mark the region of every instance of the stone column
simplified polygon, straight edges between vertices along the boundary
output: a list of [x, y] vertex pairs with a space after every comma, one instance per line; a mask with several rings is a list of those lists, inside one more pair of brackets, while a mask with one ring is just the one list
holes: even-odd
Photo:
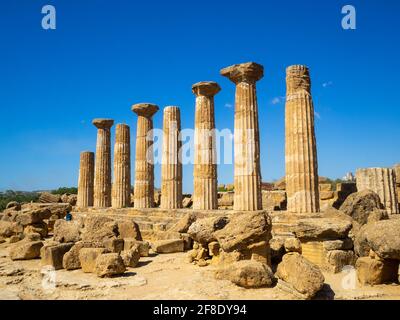
[[311, 83], [308, 67], [300, 65], [295, 65], [287, 68], [286, 75], [287, 90], [285, 112], [285, 124], [286, 138], [285, 153], [286, 175], [287, 211], [295, 213], [312, 213], [320, 211], [319, 198], [318, 169], [316, 143], [314, 124], [314, 109], [311, 94]]
[[144, 103], [132, 105], [132, 111], [138, 115], [137, 127], [136, 146], [135, 176], [134, 193], [134, 208], [140, 209], [145, 208], [152, 208], [154, 205], [154, 161], [152, 148], [153, 142], [153, 136], [148, 133], [153, 129], [153, 122], [152, 117], [160, 108], [154, 104]]
[[192, 85], [192, 92], [196, 95], [195, 118], [195, 131], [194, 170], [194, 181], [193, 204], [193, 209], [200, 210], [213, 210], [218, 209], [217, 176], [216, 150], [215, 131], [214, 100], [214, 96], [221, 90], [219, 85], [214, 82], [200, 82]]
[[108, 119], [94, 119], [93, 124], [98, 128], [97, 137], [97, 141], [95, 163], [94, 192], [94, 207], [101, 208], [111, 207], [111, 135], [110, 130], [115, 121]]
[[229, 66], [221, 70], [221, 75], [227, 77], [236, 84], [235, 103], [234, 138], [234, 155], [235, 159], [234, 172], [234, 184], [235, 188], [234, 205], [234, 210], [249, 211], [258, 210], [262, 210], [261, 183], [260, 158], [259, 125], [258, 120], [258, 108], [256, 90], [256, 82], [263, 77], [264, 70], [263, 66], [252, 62]]
[[389, 214], [395, 214], [399, 213], [399, 209], [397, 196], [395, 188], [395, 174], [393, 169], [387, 168], [368, 168], [366, 169], [357, 169], [356, 176], [357, 190], [360, 191], [367, 189], [371, 190], [378, 194], [382, 203], [386, 209]]
[[164, 108], [163, 129], [163, 140], [162, 163], [162, 174], [161, 197], [161, 203], [160, 207], [163, 209], [173, 209], [182, 208], [182, 168], [180, 152], [181, 147], [181, 143], [179, 135], [181, 128], [180, 109], [175, 106], [169, 106]]
[[393, 169], [394, 169], [395, 174], [396, 186], [397, 201], [399, 202], [399, 208], [400, 206], [400, 164], [396, 164]]
[[93, 206], [94, 186], [94, 153], [85, 151], [80, 154], [80, 164], [78, 185], [78, 189], [77, 206], [83, 208], [85, 208]]
[[130, 196], [131, 192], [131, 181], [130, 148], [130, 129], [128, 125], [124, 124], [117, 124], [116, 129], [116, 134], [114, 150], [114, 178], [112, 200], [112, 207], [117, 208], [122, 208], [129, 207], [131, 202]]

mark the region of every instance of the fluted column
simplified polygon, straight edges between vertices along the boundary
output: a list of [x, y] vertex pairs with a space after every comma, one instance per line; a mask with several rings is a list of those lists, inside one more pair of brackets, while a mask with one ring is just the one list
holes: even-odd
[[116, 129], [116, 134], [114, 150], [114, 182], [112, 188], [112, 207], [117, 208], [122, 208], [129, 207], [131, 202], [130, 196], [131, 190], [131, 181], [130, 148], [130, 129], [128, 125], [124, 124], [117, 124]]
[[132, 111], [138, 115], [137, 127], [136, 146], [135, 174], [134, 195], [134, 208], [140, 209], [145, 208], [152, 208], [154, 204], [154, 160], [152, 147], [153, 143], [153, 133], [151, 132], [153, 128], [153, 122], [152, 117], [160, 108], [154, 104], [144, 103], [132, 105]]
[[251, 211], [262, 209], [261, 186], [260, 153], [259, 128], [258, 117], [258, 109], [256, 89], [256, 82], [262, 78], [264, 70], [263, 66], [253, 62], [250, 62], [228, 67], [221, 70], [221, 75], [227, 77], [236, 84], [235, 103], [234, 138], [234, 155], [235, 159], [234, 172], [234, 184], [235, 188], [234, 205], [234, 210]]
[[197, 83], [192, 86], [192, 91], [196, 96], [195, 110], [194, 157], [194, 178], [193, 209], [200, 210], [211, 210], [218, 209], [217, 176], [216, 150], [215, 131], [214, 100], [214, 96], [221, 90], [219, 85], [214, 82], [206, 81]]
[[162, 174], [161, 197], [161, 203], [160, 207], [163, 209], [173, 209], [182, 208], [182, 168], [180, 152], [181, 150], [181, 143], [179, 135], [181, 128], [180, 109], [175, 106], [169, 106], [164, 108], [163, 127], [163, 140], [162, 163]]
[[310, 213], [319, 212], [320, 208], [319, 203], [318, 174], [318, 169], [316, 143], [314, 124], [314, 109], [311, 94], [311, 84], [308, 67], [300, 65], [295, 65], [287, 68], [287, 73], [286, 77], [287, 89], [285, 116], [286, 143], [285, 148], [286, 177], [287, 209], [289, 212], [300, 213]]
[[94, 119], [93, 124], [98, 128], [97, 135], [97, 141], [95, 163], [94, 192], [94, 207], [101, 208], [111, 207], [111, 134], [110, 130], [114, 122], [112, 119]]
[[94, 153], [85, 151], [80, 154], [80, 164], [78, 185], [78, 189], [77, 206], [83, 208], [85, 208], [93, 206], [94, 188]]
[[367, 168], [365, 169], [357, 169], [356, 176], [357, 190], [360, 191], [368, 189], [373, 191], [378, 194], [382, 203], [386, 209], [389, 214], [395, 214], [399, 213], [399, 208], [397, 196], [396, 191], [395, 173], [393, 169], [387, 168]]

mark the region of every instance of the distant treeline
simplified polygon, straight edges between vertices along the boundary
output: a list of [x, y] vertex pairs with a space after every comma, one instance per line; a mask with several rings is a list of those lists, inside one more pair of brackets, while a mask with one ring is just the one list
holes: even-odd
[[[0, 192], [0, 211], [3, 211], [6, 207], [8, 203], [12, 201], [16, 201], [21, 203], [25, 202], [38, 201], [41, 192], [37, 191], [28, 192], [22, 191], [18, 191], [8, 190], [4, 192]], [[77, 187], [62, 187], [55, 190], [49, 191], [53, 194], [58, 194], [60, 195], [68, 193], [69, 194], [77, 194]]]

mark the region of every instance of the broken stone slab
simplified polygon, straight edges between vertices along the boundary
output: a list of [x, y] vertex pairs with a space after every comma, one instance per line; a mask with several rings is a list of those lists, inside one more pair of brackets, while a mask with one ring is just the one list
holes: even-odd
[[61, 243], [59, 244], [54, 244], [44, 245], [41, 249], [41, 262], [42, 266], [51, 266], [56, 270], [62, 269], [63, 267], [63, 258], [66, 253], [71, 249], [74, 244], [72, 243]]
[[313, 297], [323, 287], [325, 279], [320, 269], [298, 253], [288, 253], [282, 257], [282, 262], [278, 266], [275, 276], [289, 284], [299, 293], [308, 299]]
[[11, 208], [17, 211], [21, 210], [21, 204], [19, 202], [15, 201], [13, 201], [9, 202], [6, 206], [6, 209], [11, 209]]
[[35, 224], [43, 222], [44, 219], [48, 219], [51, 215], [51, 211], [49, 209], [43, 208], [38, 208], [40, 209], [27, 210], [23, 210], [19, 212], [15, 219], [19, 223], [24, 226]]
[[269, 241], [271, 238], [271, 230], [272, 226], [271, 219], [266, 211], [256, 211], [254, 212], [244, 212], [236, 213], [230, 217], [229, 222], [221, 229], [214, 232], [215, 239], [217, 240], [224, 251], [229, 252], [236, 250], [245, 250], [249, 245], [263, 241]]
[[248, 288], [272, 287], [275, 282], [275, 278], [274, 275], [269, 266], [264, 263], [252, 260], [242, 260], [226, 266], [220, 269], [215, 272], [215, 278], [221, 280], [228, 280], [237, 285], [241, 287]]
[[400, 219], [390, 219], [371, 223], [362, 226], [358, 233], [357, 232], [354, 245], [355, 247], [355, 252], [360, 256], [367, 256], [371, 248], [381, 259], [391, 259], [400, 260]]
[[189, 228], [197, 219], [197, 217], [195, 213], [188, 213], [182, 218], [174, 225], [168, 230], [170, 232], [187, 233]]
[[23, 226], [20, 224], [15, 222], [5, 221], [0, 221], [0, 236], [6, 238], [13, 236], [11, 235], [16, 235], [22, 233], [23, 231]]
[[341, 240], [335, 240], [323, 241], [323, 245], [324, 249], [328, 251], [335, 250], [349, 250], [353, 249], [353, 243], [352, 239], [348, 238]]
[[53, 233], [54, 235], [54, 240], [62, 243], [77, 242], [81, 239], [80, 226], [79, 222], [75, 221], [68, 221], [61, 219], [60, 219], [55, 222], [54, 227]]
[[226, 217], [210, 217], [196, 220], [188, 229], [188, 233], [194, 241], [201, 243], [205, 246], [209, 243], [217, 240], [215, 237], [214, 232], [221, 229], [225, 227], [230, 220]]
[[118, 238], [119, 234], [118, 229], [118, 223], [112, 219], [107, 217], [97, 216], [87, 216], [84, 220], [84, 228], [81, 235], [83, 241], [92, 242], [100, 242], [104, 239], [113, 238]]
[[167, 253], [184, 252], [184, 241], [181, 239], [172, 239], [170, 240], [159, 240], [152, 243], [152, 250], [158, 253]]
[[368, 220], [368, 216], [376, 209], [384, 209], [384, 208], [380, 200], [379, 195], [374, 192], [370, 190], [362, 190], [364, 191], [354, 193], [348, 196], [344, 203], [340, 207], [340, 211], [341, 211], [350, 216], [361, 225], [366, 224]]
[[40, 250], [43, 245], [43, 241], [33, 241], [23, 240], [25, 241], [20, 241], [16, 243], [12, 246], [10, 248], [9, 255], [12, 260], [26, 260], [35, 259], [40, 257]]
[[349, 250], [331, 250], [326, 253], [326, 263], [323, 269], [327, 270], [333, 273], [337, 273], [342, 271], [344, 266], [353, 266], [355, 262], [356, 258], [353, 251]]
[[40, 194], [39, 201], [41, 203], [57, 203], [61, 202], [61, 197], [60, 195], [52, 194], [48, 192], [43, 192]]
[[290, 238], [286, 238], [284, 242], [284, 247], [287, 253], [288, 252], [297, 252], [301, 254], [302, 251], [300, 239], [292, 237]]
[[26, 226], [24, 230], [24, 234], [26, 234], [35, 233], [40, 234], [41, 238], [43, 239], [48, 236], [48, 232], [49, 232], [47, 223], [43, 222], [33, 224]]
[[398, 276], [399, 262], [395, 260], [389, 260], [373, 259], [370, 257], [359, 257], [356, 262], [356, 267], [357, 277], [361, 285], [371, 285], [371, 286], [380, 284], [397, 282]]
[[111, 238], [109, 239], [104, 239], [103, 242], [104, 246], [109, 252], [114, 253], [119, 253], [124, 250], [124, 241], [123, 239]]
[[96, 270], [96, 259], [101, 255], [107, 253], [107, 250], [104, 248], [82, 248], [79, 252], [79, 259], [81, 266], [83, 272], [88, 273], [94, 273]]
[[125, 267], [130, 267], [134, 268], [136, 267], [138, 263], [140, 258], [139, 245], [137, 245], [131, 248], [132, 249], [126, 250], [121, 252], [121, 257], [124, 263]]
[[138, 224], [132, 220], [119, 220], [117, 221], [119, 236], [124, 239], [127, 238], [133, 238], [137, 240], [142, 241], [143, 240], [141, 234]]
[[139, 241], [135, 239], [131, 238], [125, 238], [124, 241], [124, 251], [130, 250], [132, 248], [137, 245], [138, 245], [139, 252], [141, 257], [149, 257], [150, 243], [146, 241]]
[[101, 254], [96, 260], [95, 270], [98, 277], [110, 277], [119, 275], [123, 274], [126, 270], [123, 259], [121, 257], [118, 253], [108, 253], [104, 254]]

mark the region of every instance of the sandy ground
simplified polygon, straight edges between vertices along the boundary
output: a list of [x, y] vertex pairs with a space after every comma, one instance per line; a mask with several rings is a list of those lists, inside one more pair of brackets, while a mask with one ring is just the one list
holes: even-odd
[[[130, 268], [123, 277], [103, 279], [99, 278], [94, 274], [85, 274], [81, 270], [69, 271], [64, 270], [50, 271], [41, 267], [40, 260], [18, 261], [11, 261], [8, 257], [8, 243], [0, 244], [0, 300], [13, 299], [22, 299], [26, 300], [37, 299], [87, 300], [92, 299], [122, 299], [191, 300], [207, 299], [228, 300], [261, 300], [296, 299], [289, 293], [284, 292], [277, 288], [243, 289], [227, 281], [215, 280], [213, 276], [213, 266], [199, 267], [186, 262], [186, 253], [159, 255], [143, 258], [136, 268]], [[400, 285], [385, 285], [373, 287], [356, 287], [354, 275], [350, 271], [334, 275], [325, 273], [326, 285], [316, 299], [400, 299]]]

